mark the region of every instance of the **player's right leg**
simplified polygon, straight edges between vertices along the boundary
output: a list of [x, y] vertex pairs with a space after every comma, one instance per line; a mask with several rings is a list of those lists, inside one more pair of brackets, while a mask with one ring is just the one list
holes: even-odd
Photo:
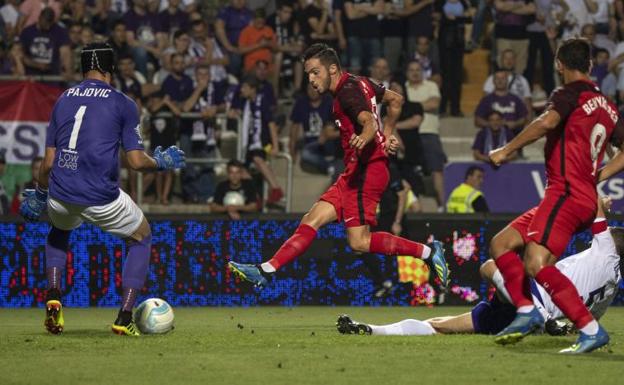
[[103, 230], [121, 238], [125, 240], [127, 253], [122, 272], [122, 302], [117, 317], [110, 328], [113, 332], [120, 335], [139, 336], [140, 334], [133, 320], [132, 311], [139, 291], [143, 288], [149, 267], [149, 259], [151, 247], [151, 232], [150, 227], [140, 208], [134, 203], [126, 193], [120, 190], [120, 196], [114, 201], [105, 205], [85, 208], [81, 214], [84, 219], [94, 224]]
[[60, 334], [64, 329], [64, 319], [62, 305], [62, 295], [61, 278], [66, 266], [66, 259], [69, 248], [69, 237], [72, 230], [80, 225], [82, 221], [77, 213], [74, 205], [64, 203], [51, 198], [48, 201], [48, 215], [52, 223], [52, 226], [48, 235], [45, 248], [46, 262], [46, 272], [48, 283], [48, 289], [46, 295], [46, 313], [44, 323], [46, 330], [53, 334]]
[[324, 225], [337, 220], [337, 215], [336, 210], [332, 204], [322, 200], [315, 203], [309, 212], [303, 216], [300, 224], [293, 235], [285, 242], [270, 260], [259, 265], [247, 264], [243, 264], [230, 261], [228, 265], [231, 271], [241, 278], [252, 283], [258, 287], [262, 287], [266, 285], [270, 276], [286, 264], [292, 261], [305, 252], [316, 237], [317, 230]]

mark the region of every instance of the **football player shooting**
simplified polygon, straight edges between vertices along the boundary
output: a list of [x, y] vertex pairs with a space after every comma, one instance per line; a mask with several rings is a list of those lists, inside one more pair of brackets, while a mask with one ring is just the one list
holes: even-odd
[[113, 50], [107, 43], [93, 43], [84, 47], [80, 55], [84, 81], [66, 90], [59, 98], [54, 108], [47, 130], [45, 156], [38, 178], [36, 190], [26, 190], [19, 212], [28, 221], [37, 221], [46, 207], [52, 225], [45, 245], [47, 281], [45, 328], [51, 333], [58, 334], [65, 328], [61, 299], [61, 277], [65, 267], [71, 231], [87, 221], [127, 241], [127, 254], [122, 273], [122, 304], [111, 330], [117, 334], [137, 336], [139, 333], [132, 318], [132, 311], [138, 292], [143, 286], [148, 271], [151, 242], [151, 229], [141, 210], [119, 186], [119, 149], [121, 144], [131, 168], [138, 171], [175, 169], [185, 167], [184, 153], [173, 145], [164, 151], [159, 146], [151, 157], [144, 152], [140, 131], [139, 111], [136, 104], [129, 98], [111, 86], [115, 60]]
[[[504, 280], [493, 260], [489, 260], [480, 267], [481, 276], [496, 287], [496, 293], [490, 300], [480, 302], [469, 312], [459, 315], [432, 318], [424, 321], [409, 319], [386, 325], [375, 325], [354, 321], [347, 315], [340, 316], [336, 324], [338, 331], [343, 334], [404, 335], [425, 335], [463, 333], [496, 334], [511, 323], [516, 315], [516, 308], [512, 304], [506, 289]], [[557, 262], [556, 267], [573, 282], [588, 309], [596, 319], [600, 319], [616, 296], [623, 275], [624, 265], [621, 260], [624, 250], [624, 228], [616, 227], [608, 228], [601, 202], [598, 208], [598, 213], [592, 228], [593, 237], [591, 245], [588, 249]], [[544, 288], [531, 282], [532, 301], [545, 319], [545, 330], [552, 335], [564, 335], [572, 330], [568, 324], [558, 321], [564, 317], [563, 313], [554, 303]], [[606, 202], [607, 208], [611, 202]]]
[[[340, 132], [344, 156], [345, 170], [334, 184], [329, 188], [303, 217], [298, 228], [270, 260], [259, 265], [244, 264], [230, 262], [229, 267], [235, 274], [259, 287], [265, 286], [273, 273], [305, 252], [315, 238], [319, 228], [328, 223], [339, 220], [345, 223], [349, 246], [356, 252], [368, 252], [387, 255], [408, 255], [426, 260], [436, 272], [443, 286], [448, 282], [448, 269], [444, 256], [444, 250], [441, 242], [435, 241], [429, 246], [399, 237], [386, 232], [370, 232], [370, 226], [376, 224], [376, 208], [389, 180], [388, 153], [395, 153], [399, 142], [392, 134], [401, 111], [403, 96], [375, 84], [366, 78], [352, 75], [342, 70], [336, 51], [324, 44], [313, 44], [303, 54], [304, 69], [312, 86], [320, 93], [330, 92], [334, 96], [333, 114]], [[384, 103], [388, 106], [382, 133], [377, 104]]]

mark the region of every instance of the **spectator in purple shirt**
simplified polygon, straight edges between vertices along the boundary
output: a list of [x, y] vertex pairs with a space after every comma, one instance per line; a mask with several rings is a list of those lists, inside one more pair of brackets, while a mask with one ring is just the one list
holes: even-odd
[[[180, 139], [180, 148], [191, 158], [213, 159], [217, 157], [217, 142], [219, 133], [215, 118], [217, 113], [224, 111], [223, 92], [219, 89], [220, 84], [211, 80], [211, 70], [209, 65], [202, 64], [195, 68], [195, 81], [193, 93], [182, 105], [182, 111], [199, 113], [201, 118], [186, 119], [181, 122]], [[183, 171], [182, 180], [182, 190], [186, 201], [194, 203], [205, 203], [214, 194], [215, 182], [214, 168], [210, 165], [189, 163]]]
[[[495, 149], [503, 146], [513, 138], [514, 134], [509, 128], [505, 126], [502, 114], [497, 111], [493, 110], [489, 113], [488, 120], [488, 126], [482, 128], [477, 134], [473, 143], [472, 147], [474, 159], [479, 161], [490, 162], [488, 153]], [[510, 156], [510, 160], [516, 159], [519, 153], [515, 152]]]
[[332, 161], [339, 145], [339, 132], [334, 125], [332, 114], [332, 98], [329, 94], [320, 95], [309, 83], [306, 88], [306, 94], [298, 97], [295, 102], [290, 118], [292, 123], [289, 144], [291, 156], [296, 159], [298, 150], [302, 147], [301, 158], [301, 165], [304, 169], [331, 175], [333, 172]]
[[[506, 49], [511, 49], [516, 55], [517, 61], [516, 72], [523, 73], [526, 68], [528, 59], [529, 37], [527, 27], [531, 21], [531, 15], [535, 15], [536, 7], [533, 0], [494, 0], [494, 7], [496, 11], [495, 21], [496, 51], [501, 53]], [[497, 64], [502, 65], [502, 63]]]
[[[268, 66], [268, 62], [260, 60], [256, 64], [254, 68], [253, 76], [257, 80], [259, 88], [259, 93], [263, 95], [265, 103], [269, 106], [272, 112], [274, 112], [276, 108], [276, 99], [272, 84], [268, 80], [269, 75]], [[239, 85], [232, 88], [226, 97], [228, 106], [228, 117], [233, 118], [240, 117], [241, 115], [243, 106], [245, 102], [241, 95], [240, 89], [242, 88]]]
[[178, 30], [188, 30], [190, 27], [189, 15], [184, 11], [179, 8], [181, 0], [169, 0], [167, 8], [159, 14], [161, 24], [163, 31], [166, 31], [170, 34], [174, 33]]
[[475, 111], [475, 125], [478, 127], [486, 127], [489, 125], [488, 120], [491, 111], [497, 111], [503, 116], [503, 124], [517, 134], [524, 126], [527, 120], [528, 111], [524, 102], [518, 97], [510, 93], [508, 89], [508, 73], [503, 70], [498, 70], [494, 75], [494, 91], [482, 98]]
[[129, 56], [133, 56], [133, 52], [130, 46], [127, 41], [127, 32], [125, 23], [121, 20], [117, 20], [113, 25], [112, 32], [110, 38], [108, 42], [115, 52], [117, 58], [122, 57]]
[[166, 46], [167, 40], [167, 35], [162, 28], [159, 16], [152, 8], [157, 8], [157, 0], [134, 0], [132, 9], [125, 14], [123, 19], [127, 29], [127, 39], [128, 43], [132, 48], [134, 57], [138, 70], [144, 74], [147, 74], [147, 65], [148, 61], [158, 64], [157, 60]]
[[239, 52], [238, 45], [239, 37], [242, 30], [249, 25], [253, 18], [253, 12], [247, 8], [245, 0], [231, 0], [231, 5], [227, 6], [219, 11], [215, 25], [215, 30], [216, 36], [220, 44], [228, 53], [230, 57], [229, 68], [229, 72], [235, 75], [239, 75], [242, 67], [243, 59]]
[[[193, 92], [193, 80], [184, 73], [184, 57], [179, 54], [173, 54], [171, 60], [171, 73], [162, 84], [161, 93], [150, 100], [150, 112], [155, 113], [164, 110], [170, 110], [174, 115], [179, 116], [181, 112], [182, 105]], [[152, 119], [151, 142], [152, 147], [173, 145], [177, 142], [176, 130], [179, 119], [175, 118], [162, 118], [157, 116]], [[168, 198], [170, 193], [173, 179], [173, 171], [165, 171], [157, 175], [156, 180], [157, 197], [161, 203], [167, 205], [169, 202]]]
[[66, 29], [54, 22], [55, 12], [50, 8], [45, 8], [41, 13], [37, 23], [26, 28], [21, 32], [20, 39], [24, 49], [24, 53], [23, 62], [25, 66], [27, 74], [33, 74], [56, 75], [61, 74], [61, 69], [66, 80], [72, 77], [71, 53], [69, 37]]

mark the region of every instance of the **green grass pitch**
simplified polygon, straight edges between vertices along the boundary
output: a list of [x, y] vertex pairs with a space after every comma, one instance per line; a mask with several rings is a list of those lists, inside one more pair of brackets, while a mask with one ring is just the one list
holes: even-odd
[[610, 308], [602, 322], [613, 338], [609, 350], [574, 357], [558, 355], [557, 351], [572, 343], [576, 337], [531, 336], [516, 346], [496, 346], [491, 337], [474, 335], [442, 335], [427, 337], [344, 336], [336, 332], [334, 322], [339, 314], [348, 313], [356, 319], [376, 323], [388, 323], [407, 318], [421, 319], [464, 312], [469, 308], [367, 308], [303, 307], [295, 308], [258, 307], [254, 308], [176, 308], [176, 330], [167, 335], [130, 338], [113, 335], [106, 326], [115, 318], [116, 309], [65, 309], [66, 331], [62, 336], [49, 336], [43, 331], [41, 309], [0, 309], [0, 384], [52, 384], [56, 385], [85, 384], [254, 384], [430, 384], [434, 385], [503, 384], [601, 384], [624, 384], [624, 307]]

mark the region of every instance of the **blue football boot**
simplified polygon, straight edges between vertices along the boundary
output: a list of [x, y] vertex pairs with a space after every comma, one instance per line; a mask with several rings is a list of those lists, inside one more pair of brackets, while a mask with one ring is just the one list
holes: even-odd
[[569, 354], [573, 354], [588, 353], [592, 351], [602, 347], [608, 344], [610, 339], [605, 329], [600, 325], [598, 332], [594, 335], [588, 335], [582, 332], [579, 332], [580, 334], [575, 344], [568, 348], [562, 350], [558, 353]]
[[443, 288], [446, 288], [448, 284], [450, 272], [444, 256], [445, 250], [443, 245], [441, 241], [434, 240], [428, 245], [432, 250], [432, 255], [424, 261], [429, 265], [430, 269], [435, 271], [442, 284]]
[[263, 272], [260, 267], [255, 265], [249, 264], [242, 264], [231, 261], [228, 264], [229, 269], [236, 275], [242, 279], [251, 283], [257, 287], [262, 288], [268, 284], [267, 276], [269, 276], [269, 274]]
[[518, 313], [512, 323], [496, 335], [495, 342], [502, 345], [513, 344], [519, 342], [526, 336], [536, 331], [543, 329], [545, 321], [538, 309], [535, 307], [530, 313]]

